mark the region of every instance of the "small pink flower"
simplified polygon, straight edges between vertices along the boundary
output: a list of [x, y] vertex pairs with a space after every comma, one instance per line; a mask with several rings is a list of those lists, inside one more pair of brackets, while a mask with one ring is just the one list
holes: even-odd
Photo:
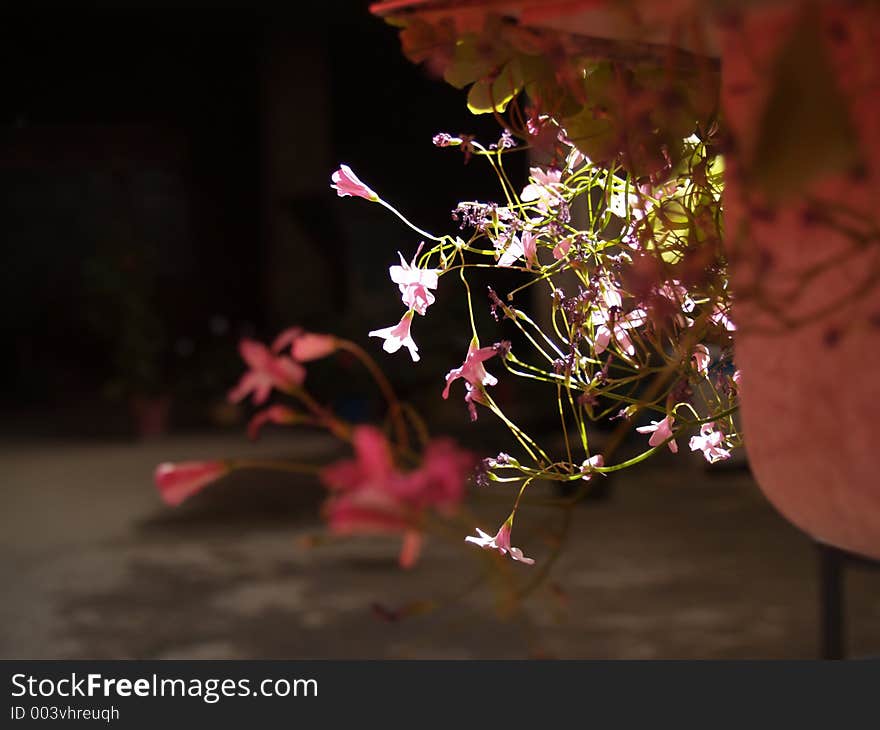
[[337, 339], [331, 335], [311, 333], [306, 331], [299, 327], [291, 327], [281, 332], [272, 343], [271, 349], [273, 353], [280, 354], [284, 349], [289, 347], [294, 360], [298, 362], [306, 362], [326, 357], [337, 350]]
[[688, 443], [692, 451], [701, 450], [706, 460], [711, 463], [730, 458], [730, 453], [729, 449], [723, 447], [726, 446], [724, 435], [721, 431], [715, 429], [714, 424], [710, 422], [702, 425], [700, 435], [692, 437]]
[[359, 180], [352, 170], [347, 165], [342, 164], [339, 169], [332, 174], [332, 188], [336, 189], [339, 197], [350, 196], [357, 196], [374, 202], [379, 200], [378, 195]]
[[704, 376], [708, 376], [708, 368], [711, 360], [708, 348], [702, 344], [698, 344], [693, 351], [691, 358], [694, 368], [698, 373]]
[[[674, 417], [670, 415], [659, 421], [652, 421], [650, 425], [636, 428], [637, 432], [644, 434], [650, 433], [649, 445], [653, 447], [657, 447], [673, 436], [672, 426], [674, 421]], [[678, 449], [677, 442], [673, 439], [668, 442], [668, 447], [672, 453], [677, 453]]]
[[280, 425], [292, 425], [305, 422], [307, 419], [304, 415], [282, 405], [273, 405], [258, 412], [250, 419], [247, 429], [250, 440], [256, 440], [262, 427], [268, 423]]
[[474, 463], [474, 455], [460, 449], [451, 440], [435, 439], [427, 445], [421, 465], [417, 469], [405, 472], [396, 467], [388, 439], [380, 429], [372, 426], [357, 426], [352, 435], [355, 456], [330, 465], [321, 470], [320, 479], [332, 494], [323, 510], [331, 531], [340, 534], [371, 533], [403, 533], [403, 541], [400, 556], [401, 567], [410, 567], [417, 559], [422, 542], [419, 522], [425, 510], [435, 507], [440, 513], [451, 514], [463, 499], [466, 476]]
[[300, 362], [307, 362], [326, 357], [336, 351], [338, 347], [336, 338], [333, 335], [304, 332], [294, 340], [291, 346], [291, 353], [294, 359]]
[[239, 342], [239, 351], [249, 370], [243, 375], [235, 388], [228, 393], [228, 400], [234, 403], [240, 402], [251, 393], [254, 405], [260, 405], [267, 400], [273, 388], [287, 391], [299, 387], [305, 379], [305, 369], [287, 356], [276, 356], [262, 343], [245, 338]]
[[446, 376], [446, 385], [441, 396], [448, 400], [451, 384], [458, 379], [464, 379], [466, 386], [466, 395], [465, 400], [468, 405], [472, 420], [476, 420], [476, 410], [474, 403], [486, 403], [483, 394], [485, 386], [493, 386], [497, 384], [497, 378], [486, 371], [482, 363], [498, 354], [495, 347], [479, 348], [477, 340], [473, 338], [464, 362], [460, 367], [450, 370]]
[[537, 266], [537, 236], [533, 233], [529, 231], [523, 231], [521, 235], [521, 244], [523, 252], [523, 255], [529, 267], [533, 267]]
[[605, 351], [613, 338], [624, 352], [631, 357], [635, 354], [635, 347], [630, 336], [629, 331], [644, 325], [647, 321], [647, 312], [643, 309], [635, 309], [626, 314], [600, 310], [593, 311], [592, 320], [595, 327], [593, 344], [595, 354], [598, 355]]
[[396, 353], [402, 346], [408, 348], [413, 361], [418, 362], [420, 358], [417, 345], [411, 337], [410, 330], [414, 314], [414, 310], [410, 310], [403, 315], [399, 323], [396, 325], [378, 330], [371, 331], [367, 334], [372, 337], [379, 337], [384, 339], [383, 349], [389, 353]]
[[673, 303], [684, 312], [689, 313], [693, 311], [696, 305], [690, 296], [687, 289], [677, 280], [670, 280], [661, 287], [656, 290], [658, 295], [663, 297]]
[[159, 464], [155, 470], [154, 479], [160, 495], [164, 502], [172, 506], [177, 506], [190, 497], [229, 472], [229, 467], [221, 461], [192, 461], [194, 462], [166, 463]]
[[510, 522], [505, 522], [494, 537], [477, 528], [478, 537], [470, 536], [465, 537], [465, 541], [479, 546], [485, 549], [491, 549], [499, 551], [502, 555], [509, 554], [512, 559], [528, 565], [533, 565], [536, 561], [531, 558], [525, 557], [521, 549], [511, 546], [510, 541], [511, 526]]
[[737, 327], [729, 317], [728, 308], [724, 307], [720, 304], [716, 304], [709, 318], [711, 322], [724, 329], [730, 332], [736, 331]]
[[583, 462], [581, 467], [582, 477], [583, 480], [587, 481], [591, 480], [593, 475], [596, 473], [603, 473], [601, 472], [594, 472], [596, 467], [600, 468], [604, 466], [604, 458], [602, 454], [597, 454]]
[[566, 257], [572, 244], [572, 240], [570, 237], [566, 237], [559, 242], [552, 250], [552, 255], [556, 260], [560, 260]]
[[544, 210], [554, 207], [562, 200], [560, 192], [561, 170], [549, 170], [545, 171], [538, 167], [531, 167], [530, 172], [531, 181], [523, 190], [520, 197], [523, 202], [532, 202], [537, 201], [539, 209]]
[[741, 386], [741, 374], [740, 370], [737, 369], [733, 374], [732, 376], [732, 380], [736, 385], [737, 387]]
[[390, 277], [393, 282], [399, 285], [403, 303], [409, 308], [414, 310], [421, 315], [425, 315], [427, 308], [436, 301], [434, 294], [430, 291], [438, 287], [439, 269], [421, 269], [417, 267], [415, 261], [421, 250], [421, 244], [410, 264], [405, 261], [402, 255], [398, 252], [401, 262], [400, 266], [391, 266], [389, 270]]

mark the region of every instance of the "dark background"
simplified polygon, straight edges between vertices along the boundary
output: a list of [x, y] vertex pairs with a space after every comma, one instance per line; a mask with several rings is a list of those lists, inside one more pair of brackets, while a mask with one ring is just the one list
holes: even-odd
[[[9, 351], [0, 361], [3, 419], [9, 431], [103, 436], [138, 432], [135, 402], [171, 402], [167, 428], [201, 428], [233, 419], [219, 404], [242, 370], [234, 347], [241, 334], [267, 339], [291, 323], [350, 336], [367, 346], [409, 394], [442, 388], [442, 374], [459, 363], [469, 340], [462, 294], [453, 284], [441, 285], [439, 303], [413, 329], [425, 360], [414, 370], [405, 351], [389, 358], [366, 332], [396, 322], [403, 308], [386, 272], [399, 250], [410, 257], [419, 239], [381, 208], [356, 199], [339, 199], [329, 185], [331, 172], [343, 161], [421, 227], [441, 233], [456, 230], [449, 213], [458, 200], [497, 195], [491, 172], [477, 163], [465, 167], [459, 150], [434, 148], [430, 139], [437, 131], [478, 132], [487, 144], [499, 136], [496, 121], [468, 114], [463, 95], [403, 58], [395, 29], [368, 14], [365, 3], [339, 2], [292, 10], [205, 8], [57, 11], [44, 10], [5, 16], [0, 32], [0, 222], [4, 251], [0, 292], [0, 323]], [[309, 374], [318, 388], [326, 379], [340, 408], [367, 414], [356, 402], [360, 383], [356, 373]]]

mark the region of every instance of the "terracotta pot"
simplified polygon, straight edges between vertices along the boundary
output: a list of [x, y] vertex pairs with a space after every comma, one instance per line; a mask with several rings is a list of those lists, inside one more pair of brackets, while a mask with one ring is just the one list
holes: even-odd
[[[804, 28], [805, 17], [794, 3], [751, 10], [724, 30], [722, 99], [734, 146], [728, 158], [725, 198], [725, 237], [731, 259], [737, 325], [736, 362], [742, 373], [741, 412], [748, 456], [760, 488], [783, 515], [817, 540], [880, 559], [880, 486], [875, 429], [880, 403], [880, 288], [868, 285], [871, 274], [880, 273], [880, 242], [876, 238], [860, 247], [826, 216], [848, 210], [857, 229], [880, 224], [880, 12], [853, 3], [825, 6], [814, 18], [813, 59], [826, 58], [827, 79], [817, 70], [808, 89], [791, 82], [785, 91], [789, 118], [774, 138], [779, 146], [768, 150], [761, 129], [770, 87], [780, 60], [792, 58], [791, 32]], [[835, 147], [835, 128], [824, 128], [828, 143], [812, 144], [810, 93], [840, 95], [836, 107], [848, 113], [847, 130], [837, 129], [858, 148], [855, 164], [839, 165], [847, 156]], [[830, 172], [793, 181], [760, 168], [776, 152], [796, 170], [802, 169], [794, 152], [805, 155], [803, 170], [810, 172], [812, 161], [831, 165]], [[838, 118], [818, 110], [819, 127]], [[796, 79], [794, 64], [785, 73]]]

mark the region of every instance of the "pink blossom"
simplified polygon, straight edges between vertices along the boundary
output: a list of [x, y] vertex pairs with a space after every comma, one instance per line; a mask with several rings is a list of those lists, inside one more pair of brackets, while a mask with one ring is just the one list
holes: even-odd
[[491, 549], [499, 551], [502, 555], [509, 554], [512, 559], [528, 565], [533, 565], [536, 561], [531, 558], [525, 557], [521, 549], [511, 546], [510, 541], [511, 525], [509, 521], [504, 523], [494, 537], [477, 528], [478, 537], [472, 536], [466, 536], [465, 541], [479, 546], [485, 549]]
[[465, 400], [468, 405], [472, 420], [476, 420], [476, 410], [474, 403], [487, 403], [483, 394], [485, 386], [493, 386], [497, 384], [497, 378], [486, 371], [482, 363], [497, 354], [497, 349], [493, 347], [479, 348], [478, 341], [473, 337], [464, 362], [460, 367], [450, 370], [446, 376], [446, 385], [442, 394], [443, 399], [448, 399], [451, 385], [456, 379], [464, 379], [466, 388]]
[[[650, 425], [636, 428], [637, 432], [644, 434], [650, 433], [649, 446], [656, 447], [662, 444], [673, 436], [672, 426], [674, 421], [674, 417], [669, 415], [660, 421], [652, 421]], [[672, 453], [677, 453], [678, 449], [677, 442], [673, 439], [668, 442], [668, 447]]]
[[325, 505], [325, 514], [331, 531], [340, 534], [383, 532], [403, 533], [404, 537], [400, 558], [401, 566], [408, 567], [415, 562], [421, 542], [417, 526], [421, 515], [426, 509], [435, 508], [444, 513], [452, 513], [462, 501], [467, 472], [475, 462], [471, 453], [459, 449], [451, 440], [435, 439], [427, 445], [421, 465], [417, 469], [407, 472], [400, 470], [394, 463], [390, 445], [383, 432], [372, 426], [357, 426], [353, 433], [354, 458], [340, 461], [324, 468], [320, 473], [321, 480], [333, 495]]
[[159, 464], [155, 470], [154, 479], [160, 495], [164, 502], [172, 506], [177, 506], [190, 497], [229, 472], [229, 467], [222, 461], [192, 461], [192, 462], [166, 463]]
[[379, 337], [384, 339], [383, 349], [389, 353], [396, 353], [402, 346], [408, 348], [413, 361], [417, 362], [420, 358], [417, 345], [411, 337], [410, 330], [414, 314], [414, 310], [409, 310], [403, 316], [398, 324], [393, 326], [377, 330], [370, 331], [368, 336], [375, 337]]
[[411, 263], [407, 264], [402, 255], [398, 252], [401, 262], [400, 266], [391, 266], [389, 272], [391, 280], [399, 285], [403, 302], [407, 307], [416, 311], [421, 315], [425, 315], [426, 310], [435, 300], [435, 295], [429, 290], [438, 288], [439, 269], [421, 269], [417, 267], [415, 261], [421, 250], [421, 244]]
[[496, 248], [502, 251], [501, 255], [498, 261], [498, 265], [504, 267], [509, 267], [518, 261], [518, 259], [524, 255], [524, 251], [522, 243], [519, 237], [513, 234], [505, 239], [500, 239], [495, 242]]
[[733, 373], [732, 378], [733, 382], [739, 387], [741, 384], [741, 373], [738, 369]]
[[709, 318], [711, 322], [728, 331], [736, 331], [737, 327], [729, 317], [727, 308], [723, 307], [719, 304], [716, 304]]
[[598, 472], [594, 471], [596, 467], [600, 468], [604, 466], [604, 457], [600, 453], [584, 461], [581, 466], [582, 478], [583, 480], [587, 481], [591, 480], [593, 475]]
[[706, 460], [711, 463], [730, 458], [730, 453], [729, 449], [723, 447], [726, 446], [724, 435], [721, 431], [715, 429], [715, 424], [710, 422], [702, 425], [700, 435], [692, 437], [689, 442], [690, 449], [693, 451], [701, 450]]
[[374, 202], [379, 200], [378, 195], [368, 187], [362, 183], [350, 168], [346, 165], [342, 164], [339, 169], [332, 174], [332, 188], [336, 189], [339, 197], [350, 196], [357, 196]]
[[302, 423], [307, 420], [303, 414], [281, 405], [273, 405], [258, 412], [251, 418], [248, 424], [248, 435], [251, 440], [256, 440], [262, 427], [268, 423], [280, 425], [293, 425], [298, 423]]
[[630, 331], [644, 325], [647, 321], [647, 312], [643, 309], [635, 309], [626, 314], [622, 314], [600, 310], [592, 312], [592, 321], [595, 327], [593, 345], [595, 354], [598, 355], [605, 351], [613, 338], [624, 352], [631, 357], [635, 354], [635, 347], [630, 336]]
[[697, 372], [704, 376], [708, 376], [708, 368], [711, 360], [708, 348], [702, 344], [698, 344], [693, 351], [691, 358], [694, 368]]
[[524, 257], [528, 266], [533, 267], [537, 266], [537, 236], [533, 233], [529, 231], [523, 231], [521, 235], [521, 244]]
[[230, 402], [237, 403], [252, 393], [252, 400], [255, 405], [260, 405], [266, 401], [273, 388], [286, 391], [299, 387], [305, 379], [305, 369], [287, 356], [276, 356], [262, 343], [245, 338], [239, 342], [239, 351], [249, 370], [243, 375], [235, 388], [230, 391], [227, 397]]
[[338, 347], [336, 338], [333, 335], [304, 332], [294, 340], [291, 346], [291, 353], [294, 359], [300, 362], [307, 362], [326, 357], [336, 351]]
[[561, 170], [549, 170], [545, 171], [538, 167], [531, 167], [530, 172], [531, 181], [523, 190], [520, 197], [523, 202], [530, 202], [537, 201], [539, 209], [544, 210], [555, 207], [562, 199], [560, 192]]
[[304, 330], [300, 327], [292, 327], [282, 331], [273, 341], [271, 348], [273, 353], [280, 354], [284, 349], [289, 347], [294, 360], [301, 362], [307, 362], [325, 357], [333, 353], [337, 348], [336, 338], [331, 335], [311, 333]]
[[559, 241], [552, 251], [552, 255], [556, 260], [560, 260], [566, 257], [572, 244], [572, 240], [569, 236]]
[[665, 298], [676, 305], [682, 311], [688, 313], [692, 312], [695, 307], [695, 303], [689, 294], [687, 289], [677, 280], [672, 280], [657, 289], [657, 294]]

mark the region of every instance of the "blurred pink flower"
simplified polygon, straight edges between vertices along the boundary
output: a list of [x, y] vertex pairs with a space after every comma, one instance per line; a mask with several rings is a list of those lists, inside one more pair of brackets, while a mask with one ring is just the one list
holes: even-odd
[[389, 442], [382, 431], [372, 426], [357, 426], [353, 432], [354, 459], [346, 459], [326, 467], [320, 473], [321, 482], [333, 493], [325, 505], [325, 514], [331, 531], [340, 534], [381, 532], [404, 533], [404, 539], [400, 558], [401, 566], [408, 567], [416, 561], [422, 538], [418, 526], [422, 513], [429, 508], [435, 508], [444, 513], [452, 513], [461, 502], [468, 470], [473, 466], [474, 460], [471, 454], [458, 448], [452, 441], [440, 439], [428, 442], [422, 463], [417, 469], [405, 472], [395, 467]]
[[163, 501], [172, 506], [177, 506], [191, 496], [229, 472], [229, 467], [222, 461], [194, 461], [189, 462], [172, 463], [168, 462], [157, 465], [154, 475], [154, 480]]
[[725, 444], [724, 434], [720, 431], [715, 429], [715, 424], [711, 422], [702, 425], [699, 436], [693, 436], [688, 443], [692, 451], [702, 450], [705, 459], [710, 463], [714, 463], [720, 460], [728, 459], [731, 455], [729, 449], [724, 448]]
[[292, 343], [291, 348], [291, 353], [294, 359], [300, 362], [308, 362], [314, 360], [323, 358], [331, 354], [337, 350], [337, 341], [334, 336], [326, 334], [320, 334], [305, 332], [297, 337]]
[[279, 333], [274, 340], [271, 347], [272, 353], [279, 354], [288, 346], [293, 359], [299, 362], [306, 362], [326, 357], [337, 350], [337, 339], [331, 335], [311, 333], [306, 331], [300, 327], [291, 327]]
[[471, 342], [464, 362], [460, 367], [450, 370], [446, 376], [446, 385], [442, 394], [443, 399], [448, 399], [451, 385], [456, 379], [465, 379], [466, 391], [465, 401], [468, 405], [472, 420], [476, 420], [476, 410], [474, 403], [486, 403], [483, 393], [485, 386], [493, 386], [497, 384], [497, 378], [486, 371], [483, 362], [496, 355], [498, 351], [495, 347], [479, 348], [475, 337]]
[[343, 164], [332, 175], [332, 188], [336, 189], [339, 197], [350, 196], [357, 196], [374, 202], [379, 200], [378, 195], [359, 180], [352, 170], [347, 165]]
[[[650, 425], [636, 428], [637, 432], [644, 434], [650, 433], [649, 445], [656, 448], [673, 435], [672, 428], [674, 417], [669, 415], [660, 421], [652, 421]], [[668, 447], [672, 453], [677, 453], [678, 449], [677, 442], [673, 439], [668, 442]]]
[[702, 344], [697, 344], [692, 354], [691, 359], [694, 367], [697, 372], [704, 376], [708, 375], [708, 368], [711, 360], [708, 348]]
[[433, 269], [421, 269], [416, 266], [416, 258], [423, 247], [420, 245], [411, 263], [407, 263], [398, 251], [401, 265], [390, 266], [389, 272], [391, 280], [398, 285], [402, 296], [403, 304], [424, 316], [427, 309], [436, 300], [430, 289], [437, 289], [439, 270]]
[[528, 565], [533, 565], [536, 561], [531, 558], [525, 557], [521, 549], [511, 546], [510, 541], [511, 526], [509, 522], [505, 522], [494, 537], [477, 528], [478, 537], [470, 536], [465, 537], [465, 541], [486, 549], [498, 550], [502, 555], [509, 554], [512, 559]]
[[286, 391], [299, 387], [305, 379], [305, 369], [288, 357], [275, 355], [262, 343], [245, 338], [239, 342], [239, 351], [249, 369], [241, 378], [236, 387], [229, 392], [227, 399], [235, 404], [251, 394], [254, 405], [260, 405], [267, 400], [273, 388]]
[[395, 353], [403, 346], [408, 348], [413, 361], [418, 362], [420, 358], [417, 345], [411, 337], [410, 330], [414, 314], [414, 310], [411, 309], [405, 313], [398, 324], [393, 326], [377, 330], [370, 331], [368, 334], [372, 337], [379, 337], [384, 339], [383, 349], [389, 353]]
[[251, 418], [248, 424], [248, 435], [251, 440], [256, 440], [262, 427], [268, 423], [280, 425], [291, 425], [305, 422], [308, 418], [303, 414], [281, 405], [273, 405], [258, 412]]

